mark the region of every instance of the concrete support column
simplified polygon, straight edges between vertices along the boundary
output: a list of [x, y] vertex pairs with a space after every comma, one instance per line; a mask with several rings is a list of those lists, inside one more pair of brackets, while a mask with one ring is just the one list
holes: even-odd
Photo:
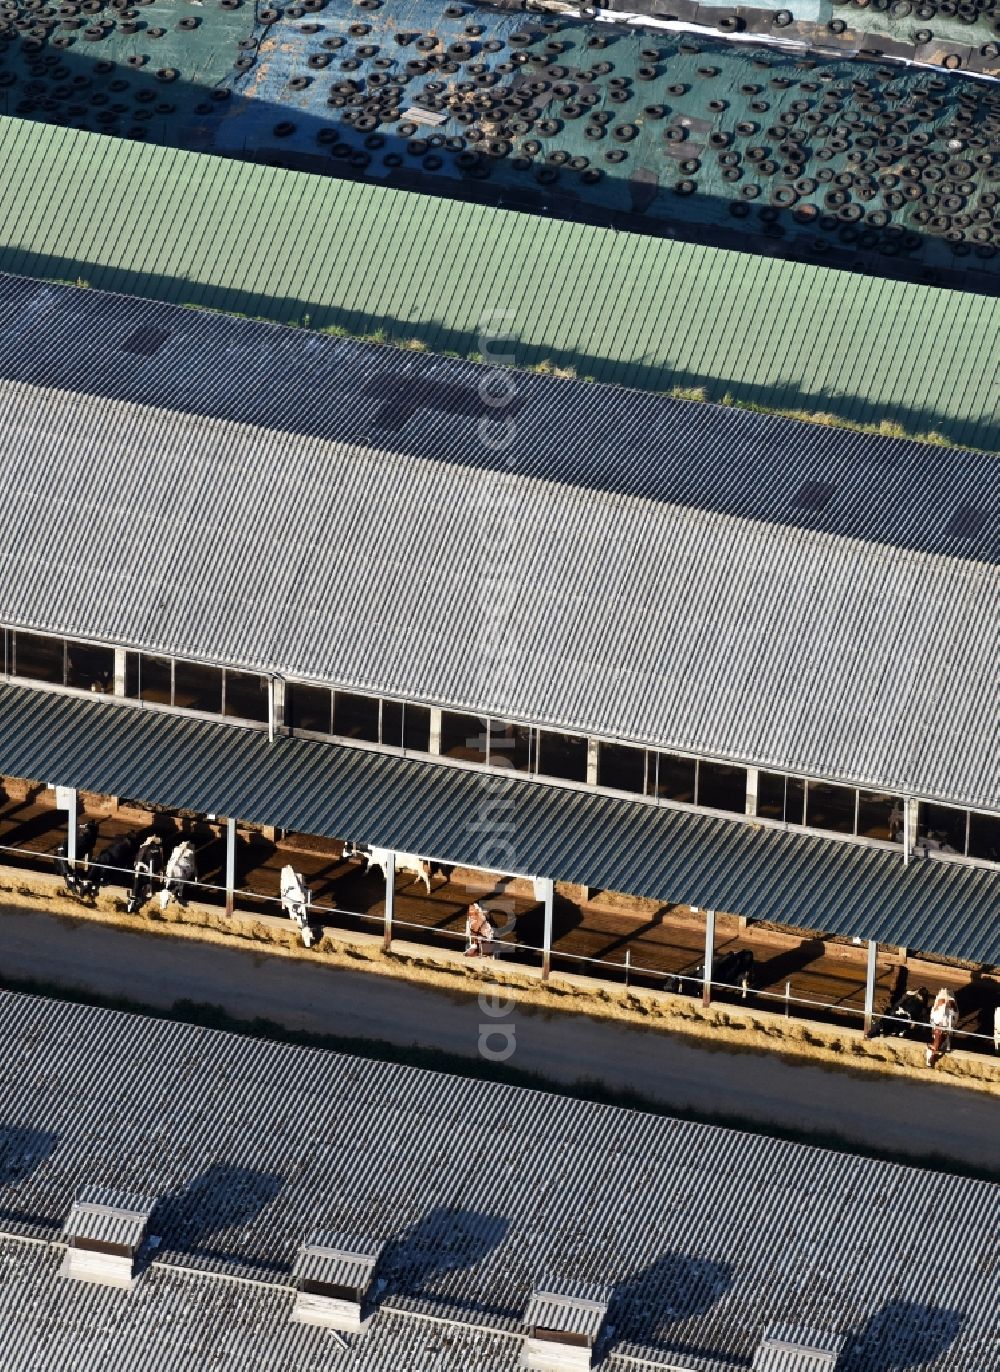
[[272, 742], [278, 731], [284, 727], [286, 716], [286, 684], [283, 679], [273, 677], [269, 679], [268, 696], [268, 708], [269, 736]]
[[758, 813], [758, 800], [759, 768], [748, 767], [746, 785], [746, 806], [745, 811], [746, 815], [756, 817]]
[[126, 666], [127, 654], [125, 649], [116, 648], [114, 652], [113, 695], [124, 697], [126, 693]]
[[72, 788], [65, 788], [64, 793], [68, 829], [67, 842], [67, 860], [71, 867], [76, 862], [77, 850], [78, 804], [78, 792]]
[[715, 921], [716, 913], [714, 909], [706, 910], [705, 948], [703, 990], [702, 998], [705, 1008], [711, 1004], [711, 985], [713, 969], [715, 934]]
[[534, 885], [536, 897], [541, 899], [544, 904], [543, 947], [542, 976], [544, 981], [549, 978], [551, 967], [551, 954], [553, 934], [554, 892], [554, 882], [547, 878], [535, 878]]
[[231, 916], [234, 912], [234, 897], [236, 882], [236, 820], [229, 817], [226, 821], [225, 897], [225, 906], [226, 914]]
[[385, 896], [384, 919], [383, 950], [388, 953], [391, 949], [392, 933], [392, 925], [394, 910], [395, 882], [395, 853], [391, 851], [387, 854], [386, 873], [386, 891]]
[[870, 1034], [873, 1022], [875, 989], [877, 970], [877, 941], [869, 939], [867, 947], [867, 965], [864, 1016], [865, 1034]]
[[587, 766], [586, 781], [588, 785], [595, 787], [598, 783], [598, 772], [599, 744], [596, 739], [587, 739]]
[[441, 751], [442, 725], [442, 710], [433, 706], [430, 710], [430, 729], [429, 750], [431, 754], [440, 755]]
[[904, 800], [904, 861], [908, 862], [916, 850], [918, 834], [919, 812], [919, 801], [915, 798], [909, 797]]

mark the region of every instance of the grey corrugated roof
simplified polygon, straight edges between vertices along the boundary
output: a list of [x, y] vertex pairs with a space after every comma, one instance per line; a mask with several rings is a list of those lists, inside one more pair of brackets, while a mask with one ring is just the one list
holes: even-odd
[[141, 1242], [149, 1217], [155, 1205], [155, 1198], [124, 1192], [110, 1186], [84, 1186], [79, 1190], [63, 1228], [67, 1237], [84, 1238], [134, 1247]]
[[312, 1234], [296, 1256], [292, 1274], [298, 1282], [313, 1281], [353, 1288], [364, 1288], [369, 1284], [384, 1243], [336, 1233], [319, 1231]]
[[12, 1242], [0, 1236], [0, 1308], [4, 1321], [3, 1372], [190, 1372], [359, 1372], [517, 1372], [518, 1341], [512, 1338], [437, 1326], [387, 1311], [365, 1335], [363, 1351], [344, 1350], [326, 1330], [291, 1321], [293, 1294], [279, 1285], [249, 1285], [156, 1266], [147, 1269], [131, 1294], [87, 1282], [67, 1282], [59, 1273], [60, 1253], [38, 1245]]
[[771, 1344], [761, 1349], [756, 1356], [753, 1365], [753, 1372], [834, 1372], [836, 1362], [825, 1354], [816, 1352], [806, 1348], [795, 1348], [787, 1345]]
[[752, 1372], [833, 1372], [845, 1341], [843, 1336], [834, 1335], [827, 1331], [816, 1331], [793, 1326], [782, 1326], [765, 1331], [765, 1336], [754, 1357]]
[[375, 844], [473, 866], [483, 864], [482, 816], [493, 815], [503, 826], [505, 860], [519, 872], [742, 914], [828, 932], [862, 936], [985, 963], [1000, 960], [1000, 870], [927, 858], [904, 865], [899, 854], [842, 840], [817, 838], [537, 781], [512, 780], [478, 771], [391, 756], [376, 751], [282, 737], [269, 745], [266, 732], [166, 714], [96, 699], [0, 685], [0, 775], [20, 776], [307, 832]]
[[605, 1320], [609, 1301], [613, 1293], [611, 1288], [598, 1288], [587, 1296], [573, 1293], [571, 1282], [564, 1287], [558, 1282], [545, 1281], [531, 1296], [524, 1317], [525, 1328], [531, 1330], [538, 1328], [588, 1336], [592, 1341], [596, 1339]]
[[[608, 1372], [623, 1372], [626, 1354], [721, 1372], [747, 1369], [767, 1328], [802, 1324], [846, 1337], [840, 1372], [886, 1372], [885, 1352], [924, 1372], [981, 1372], [997, 1363], [1000, 1290], [993, 1279], [1000, 1187], [657, 1116], [103, 1010], [8, 994], [0, 998], [0, 1074], [5, 1118], [58, 1136], [58, 1146], [25, 1178], [0, 1188], [0, 1208], [30, 1215], [33, 1235], [53, 1241], [76, 1186], [105, 1181], [161, 1197], [152, 1226], [163, 1242], [132, 1295], [52, 1287], [57, 1256], [40, 1245], [0, 1241], [0, 1320], [5, 1331], [4, 1371], [134, 1372], [202, 1364], [221, 1369], [362, 1369], [366, 1372], [459, 1368], [514, 1372], [530, 1293], [550, 1277], [612, 1286]], [[377, 1314], [369, 1332], [342, 1348], [329, 1336], [290, 1327], [292, 1263], [318, 1209], [340, 1230], [385, 1237]]]
[[[491, 452], [480, 438], [482, 368], [91, 292], [4, 280], [0, 286], [6, 492], [0, 574], [0, 621], [168, 651], [671, 748], [1000, 810], [1000, 758], [995, 747], [1000, 651], [1000, 530], [995, 459], [614, 389], [517, 373], [514, 443]], [[166, 331], [162, 347], [149, 358], [121, 348], [140, 329]]]

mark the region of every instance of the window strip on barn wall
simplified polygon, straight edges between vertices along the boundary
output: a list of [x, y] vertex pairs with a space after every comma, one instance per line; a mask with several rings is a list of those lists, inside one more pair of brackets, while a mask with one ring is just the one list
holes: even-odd
[[[297, 733], [373, 744], [502, 771], [588, 784], [588, 737], [582, 735], [441, 709], [441, 751], [432, 751], [431, 710], [428, 706], [290, 680], [285, 685], [285, 723]], [[597, 739], [596, 789], [730, 814], [746, 814], [747, 767]], [[862, 842], [902, 844], [901, 826], [895, 819], [904, 797], [761, 769], [757, 781], [757, 818]], [[146, 704], [258, 724], [268, 720], [268, 676], [236, 669], [219, 667], [180, 657], [126, 650], [124, 695]], [[112, 694], [115, 680], [115, 649], [90, 642], [2, 627], [3, 676], [92, 693]], [[918, 809], [918, 841], [937, 851], [982, 863], [1000, 864], [1000, 816], [921, 800]]]

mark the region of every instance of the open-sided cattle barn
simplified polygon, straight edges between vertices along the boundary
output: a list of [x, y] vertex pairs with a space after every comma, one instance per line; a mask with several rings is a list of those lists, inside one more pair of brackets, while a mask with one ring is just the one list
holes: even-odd
[[[769, 900], [791, 921], [995, 962], [1000, 791], [995, 755], [997, 584], [992, 459], [626, 392], [427, 358], [116, 297], [7, 280], [0, 357], [7, 397], [8, 493], [0, 608], [8, 689], [0, 770], [84, 789], [121, 793], [461, 860], [467, 801], [439, 810], [428, 798], [488, 783], [523, 797], [518, 841], [532, 854], [500, 868], [762, 915]], [[490, 447], [482, 425], [512, 420], [511, 442]], [[500, 379], [503, 408], [486, 403]]]

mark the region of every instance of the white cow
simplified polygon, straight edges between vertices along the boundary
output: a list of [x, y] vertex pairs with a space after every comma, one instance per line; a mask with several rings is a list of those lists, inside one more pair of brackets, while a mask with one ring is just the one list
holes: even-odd
[[422, 881], [428, 894], [431, 890], [431, 863], [417, 855], [399, 852], [383, 848], [357, 844], [346, 844], [343, 855], [346, 860], [366, 858], [366, 873], [377, 867], [383, 872], [383, 876], [387, 878], [390, 861], [394, 856], [396, 873], [408, 873], [417, 881]]
[[280, 895], [282, 907], [298, 927], [304, 944], [307, 948], [311, 947], [314, 940], [314, 935], [308, 921], [308, 908], [311, 897], [311, 891], [304, 886], [303, 875], [295, 871], [291, 865], [286, 865], [281, 869], [280, 884]]
[[171, 897], [183, 906], [187, 904], [187, 886], [197, 880], [196, 862], [194, 844], [185, 839], [173, 849], [166, 867], [164, 886], [160, 894], [161, 909], [165, 910]]

